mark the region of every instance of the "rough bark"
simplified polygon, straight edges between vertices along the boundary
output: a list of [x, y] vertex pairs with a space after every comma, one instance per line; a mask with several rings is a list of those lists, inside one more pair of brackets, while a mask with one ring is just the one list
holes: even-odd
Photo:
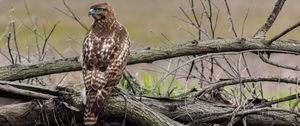
[[[80, 100], [76, 101], [69, 101], [69, 105], [66, 102], [58, 101], [51, 99], [52, 100], [41, 101], [37, 102], [37, 101], [23, 103], [4, 106], [0, 108], [0, 120], [6, 124], [9, 124], [15, 126], [31, 126], [39, 123], [43, 123], [53, 125], [61, 122], [56, 122], [59, 120], [66, 121], [61, 113], [67, 113], [71, 119], [74, 114], [77, 119], [75, 120], [81, 120], [83, 111], [73, 111], [76, 110], [84, 110]], [[126, 123], [131, 125], [142, 126], [181, 126], [183, 125], [154, 110], [142, 103], [131, 99], [127, 99], [126, 106], [125, 110], [125, 102], [123, 96], [112, 96], [109, 100], [102, 117], [107, 120], [114, 119], [119, 119], [122, 123], [125, 113], [126, 113]], [[70, 108], [73, 109], [71, 113]], [[66, 104], [68, 107], [67, 109]], [[126, 112], [127, 108], [127, 114]]]
[[[259, 39], [212, 39], [214, 40], [198, 41], [193, 41], [188, 43], [171, 46], [166, 47], [131, 51], [131, 56], [130, 54], [128, 65], [140, 63], [150, 63], [159, 60], [176, 57], [192, 55], [202, 55], [210, 53], [231, 52], [236, 52], [250, 50], [258, 50], [262, 51], [271, 50], [286, 51], [296, 53], [300, 53], [300, 41], [283, 41], [279, 40], [275, 41], [269, 46], [262, 43], [267, 40]], [[16, 80], [25, 79], [31, 77], [43, 76], [43, 75], [81, 70], [81, 65], [77, 56], [72, 58], [68, 58], [51, 61], [40, 63], [28, 65], [13, 65], [0, 67], [0, 80]]]
[[[220, 123], [230, 120], [231, 116], [220, 117], [224, 113], [232, 112], [235, 108], [227, 105], [210, 103], [202, 101], [181, 100], [159, 99], [147, 98], [143, 97], [138, 99], [131, 97], [127, 97], [126, 103], [123, 96], [111, 96], [109, 99], [102, 118], [107, 120], [116, 119], [122, 121], [126, 112], [125, 106], [127, 108], [126, 123], [130, 125], [147, 126], [180, 126], [183, 125], [177, 122], [188, 123], [210, 116], [205, 122]], [[37, 102], [35, 101], [11, 105], [0, 107], [0, 119], [7, 124], [16, 126], [33, 125], [39, 123], [43, 123], [47, 124], [47, 119], [50, 124], [61, 123], [56, 121], [59, 120], [65, 121], [67, 114], [71, 119], [70, 115], [75, 115], [77, 121], [82, 119], [81, 118], [83, 107], [81, 103], [80, 97], [73, 97], [73, 100], [65, 100], [66, 102], [51, 99]], [[272, 125], [279, 126], [283, 126], [296, 125], [300, 124], [299, 117], [291, 113], [280, 111], [267, 111], [264, 113], [243, 114], [246, 118], [247, 126], [257, 126], [255, 125], [266, 126]], [[175, 122], [171, 119], [177, 120]], [[64, 117], [62, 113], [65, 113]], [[275, 117], [271, 115], [277, 115]]]

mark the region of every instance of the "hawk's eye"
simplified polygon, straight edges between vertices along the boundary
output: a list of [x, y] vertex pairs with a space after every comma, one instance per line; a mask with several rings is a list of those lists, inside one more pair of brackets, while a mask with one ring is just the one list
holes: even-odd
[[89, 15], [91, 15], [100, 14], [103, 10], [103, 8], [91, 8], [89, 11]]
[[99, 11], [99, 12], [103, 11], [103, 8], [94, 8], [95, 11]]

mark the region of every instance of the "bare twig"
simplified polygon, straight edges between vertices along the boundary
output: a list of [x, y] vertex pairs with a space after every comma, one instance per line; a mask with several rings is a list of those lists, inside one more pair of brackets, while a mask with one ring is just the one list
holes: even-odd
[[209, 38], [210, 37], [208, 33], [204, 30], [203, 31], [201, 27], [198, 27], [198, 25], [194, 23], [190, 17], [184, 10], [182, 7], [179, 7], [181, 11], [188, 20], [188, 21], [185, 20], [180, 18], [176, 18], [178, 19], [193, 26], [199, 30], [202, 32], [200, 33], [202, 33], [207, 37]]
[[250, 11], [250, 7], [252, 2], [252, 0], [251, 1], [251, 3], [250, 3], [248, 8], [247, 9], [246, 14], [243, 21], [241, 33], [241, 38], [243, 38], [245, 25], [246, 23], [246, 21], [248, 17]]
[[[208, 13], [207, 10], [203, 2], [201, 1], [203, 0], [200, 0], [201, 3], [203, 7], [205, 13], [210, 25], [209, 24], [211, 31], [211, 39], [215, 38], [215, 30], [213, 25], [212, 16], [213, 18], [212, 5], [211, 0], [206, 1], [208, 2]], [[214, 74], [214, 66], [213, 64], [214, 60], [211, 56], [210, 61], [211, 59], [210, 63], [211, 61], [210, 68], [210, 76], [209, 78], [211, 82], [212, 82]]]
[[74, 12], [71, 8], [66, 2], [67, 1], [63, 0], [62, 1], [64, 5], [67, 9], [70, 14], [70, 15], [63, 11], [57, 8], [55, 8], [56, 10], [73, 19], [77, 22], [86, 30], [87, 30], [89, 29], [85, 26], [87, 25], [82, 24], [84, 23], [80, 21], [80, 19]]
[[[227, 113], [222, 114], [214, 115], [204, 118], [203, 118], [196, 120], [193, 122], [187, 125], [192, 126], [196, 123], [203, 122], [207, 122], [215, 120], [222, 118], [229, 117], [233, 115], [234, 114], [237, 116], [243, 116], [251, 114], [258, 114], [265, 113], [272, 114], [269, 112], [279, 112], [277, 111], [285, 112], [293, 114], [298, 117], [300, 117], [300, 115], [298, 113], [283, 109], [275, 108], [258, 108], [256, 109], [242, 110], [235, 113]], [[294, 123], [296, 122], [291, 122], [289, 120], [288, 123], [292, 123], [294, 125], [298, 125]], [[283, 121], [287, 121], [288, 120], [281, 120]], [[278, 117], [278, 118], [282, 119], [279, 117]]]
[[56, 27], [59, 23], [61, 21], [59, 21], [55, 23], [50, 32], [45, 39], [43, 44], [42, 51], [43, 52], [41, 52], [43, 56], [41, 60], [40, 58], [41, 61], [44, 57], [44, 55], [47, 43], [49, 39], [54, 31]]
[[[158, 80], [154, 88], [152, 89], [156, 89], [160, 83], [164, 80], [172, 73], [186, 65], [192, 62], [193, 61], [201, 59], [206, 59], [204, 58], [210, 57], [210, 58], [214, 56], [223, 55], [235, 55], [247, 52], [251, 52], [254, 50], [246, 50], [248, 51], [233, 52], [229, 52], [217, 53], [204, 55], [193, 58], [185, 62], [174, 69], [170, 71], [162, 77], [160, 78], [162, 79]], [[244, 83], [246, 82], [241, 82]], [[222, 87], [221, 85], [220, 87]], [[215, 87], [214, 89], [216, 89]]]
[[15, 64], [13, 56], [12, 51], [10, 44], [11, 37], [11, 33], [9, 31], [7, 38], [7, 46], [10, 57], [10, 60], [12, 64]]
[[[197, 25], [197, 27], [201, 28], [201, 26], [202, 22], [199, 21], [195, 11], [194, 2], [194, 0], [190, 0], [190, 5], [193, 16], [195, 21]], [[191, 74], [195, 64], [195, 62], [194, 60], [191, 64], [191, 66], [190, 66], [188, 74], [186, 78], [186, 82], [189, 78], [190, 74]], [[201, 40], [201, 31], [202, 30], [198, 29], [198, 40]], [[201, 18], [202, 20], [202, 17], [203, 13], [202, 13]], [[195, 55], [192, 56], [195, 57]]]
[[223, 58], [228, 65], [230, 69], [233, 73], [235, 75], [231, 75], [233, 76], [238, 74], [238, 71], [233, 67], [228, 58], [224, 55], [223, 54]]
[[292, 26], [286, 29], [277, 35], [272, 38], [266, 42], [267, 45], [271, 45], [272, 43], [273, 42], [278, 39], [285, 35], [296, 28], [300, 26], [300, 21], [298, 22]]
[[295, 111], [295, 109], [298, 105], [300, 102], [299, 96], [294, 99], [298, 99], [297, 100], [290, 109], [291, 111]]
[[268, 64], [278, 67], [282, 68], [296, 71], [300, 71], [299, 67], [297, 66], [290, 66], [284, 65], [277, 63], [271, 61], [265, 58], [262, 53], [258, 53], [259, 56], [262, 61]]
[[0, 50], [0, 54], [6, 58], [10, 63], [11, 61], [11, 60], [8, 56], [7, 57], [5, 53]]
[[263, 103], [258, 105], [254, 106], [256, 108], [260, 108], [270, 106], [274, 104], [277, 104], [282, 102], [289, 101], [295, 99], [297, 99], [300, 95], [300, 94], [295, 94], [293, 95], [288, 96], [281, 98], [277, 99], [266, 102]]
[[52, 44], [48, 43], [48, 47], [49, 45], [50, 49], [53, 49], [61, 58], [65, 58], [65, 56], [63, 56], [63, 54], [58, 51]]
[[293, 84], [297, 84], [297, 79], [293, 78], [286, 78], [270, 77], [258, 77], [256, 78], [236, 78], [229, 80], [221, 81], [217, 82], [214, 84], [205, 88], [200, 91], [196, 92], [194, 95], [194, 97], [200, 97], [207, 92], [208, 92], [215, 89], [226, 86], [239, 84], [243, 83], [252, 82], [261, 82], [265, 81], [270, 82], [280, 82]]
[[198, 40], [201, 40], [201, 30], [200, 30], [202, 22], [203, 12], [201, 15], [200, 21], [198, 18], [195, 11], [194, 0], [190, 0], [191, 11], [192, 11], [193, 16], [198, 28], [199, 28], [198, 31]]
[[225, 1], [226, 9], [227, 7], [227, 12], [229, 17], [228, 18], [231, 25], [230, 28], [232, 32], [233, 32], [235, 37], [237, 37], [237, 34], [235, 29], [234, 24], [231, 13], [229, 5], [227, 1], [228, 0], [223, 0]]
[[267, 20], [263, 26], [255, 33], [254, 37], [257, 38], [264, 37], [266, 33], [271, 27], [275, 21], [281, 10], [286, 0], [277, 0], [277, 1], [274, 8], [273, 9], [272, 13], [269, 16]]
[[17, 41], [16, 28], [15, 23], [13, 20], [11, 23], [13, 32], [13, 36], [14, 34], [13, 38], [15, 45], [15, 46], [17, 53], [17, 57], [20, 63], [21, 61], [21, 57], [18, 45]]
[[212, 38], [216, 37], [215, 36], [215, 32], [213, 27], [212, 16], [213, 18], [212, 5], [211, 0], [208, 0], [209, 10], [208, 14], [209, 13], [208, 17], [211, 31], [212, 34]]

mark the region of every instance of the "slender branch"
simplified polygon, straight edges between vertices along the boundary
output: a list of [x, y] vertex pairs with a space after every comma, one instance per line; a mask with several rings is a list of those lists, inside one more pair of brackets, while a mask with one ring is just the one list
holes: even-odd
[[250, 3], [248, 8], [247, 9], [243, 22], [241, 32], [241, 38], [243, 38], [245, 26], [250, 10], [250, 7], [252, 3], [252, 0], [251, 1], [251, 3]]
[[[266, 113], [270, 114], [270, 112], [275, 112], [279, 111], [286, 112], [290, 113], [290, 111], [284, 109], [272, 108], [256, 108], [258, 109], [242, 110], [241, 111], [234, 113], [220, 114], [213, 117], [209, 117], [196, 120], [193, 122], [189, 124], [188, 125], [188, 126], [192, 126], [200, 122], [208, 122], [213, 120], [217, 120], [221, 118], [230, 117], [234, 114], [236, 115], [234, 116], [246, 116], [252, 114], [256, 115], [262, 113]], [[297, 125], [295, 126], [299, 125], [295, 122], [290, 121], [283, 119], [285, 120], [281, 120], [288, 123], [290, 124], [288, 125]], [[299, 114], [297, 113], [292, 113], [295, 114], [299, 119]]]
[[277, 35], [272, 38], [268, 41], [266, 43], [267, 45], [271, 45], [272, 43], [273, 42], [278, 39], [285, 35], [296, 28], [300, 26], [300, 20], [299, 22], [288, 28]]
[[5, 53], [0, 50], [0, 54], [4, 57], [6, 57], [4, 58], [11, 62], [11, 60], [8, 56], [7, 57]]
[[[195, 11], [194, 0], [190, 0], [190, 5], [193, 16], [198, 28], [201, 28], [202, 21], [202, 17], [203, 13], [201, 15], [200, 22], [197, 16]], [[201, 30], [198, 30], [198, 40], [201, 40]]]
[[272, 13], [269, 16], [267, 20], [263, 26], [255, 33], [254, 38], [257, 38], [264, 37], [266, 33], [271, 27], [275, 21], [281, 10], [286, 0], [277, 0], [277, 1], [274, 8], [273, 9]]
[[267, 59], [262, 55], [264, 54], [258, 53], [259, 56], [262, 61], [268, 64], [278, 67], [282, 68], [296, 71], [300, 71], [299, 67], [297, 66], [290, 66], [284, 65], [277, 63], [271, 61]]
[[36, 98], [43, 99], [49, 99], [54, 98], [56, 97], [48, 94], [40, 93], [33, 91], [25, 90], [21, 89], [8, 85], [0, 85], [1, 94], [5, 93], [5, 92], [9, 94], [10, 95], [21, 95], [23, 96]]
[[258, 105], [254, 106], [256, 108], [260, 108], [270, 106], [274, 104], [278, 104], [279, 103], [288, 101], [299, 98], [300, 96], [299, 92], [298, 94], [296, 94], [285, 97], [273, 100], [266, 102], [263, 103]]
[[218, 88], [226, 86], [240, 84], [250, 82], [265, 82], [263, 81], [272, 82], [279, 82], [293, 84], [297, 85], [298, 83], [297, 79], [293, 78], [287, 78], [271, 77], [258, 77], [256, 78], [240, 78], [228, 80], [216, 82], [216, 83], [201, 90], [197, 92], [192, 96], [196, 97], [200, 97], [207, 92], [211, 91]]
[[8, 33], [7, 40], [7, 46], [10, 57], [10, 60], [12, 64], [15, 64], [13, 56], [12, 51], [10, 44], [11, 37], [11, 33]]
[[230, 28], [234, 34], [235, 37], [237, 37], [237, 35], [234, 25], [231, 13], [229, 5], [227, 1], [228, 0], [223, 0], [225, 1], [226, 9], [227, 7], [227, 12], [229, 17], [228, 18], [231, 25]]
[[17, 53], [17, 57], [20, 63], [21, 61], [21, 57], [18, 44], [17, 41], [16, 29], [15, 22], [13, 21], [11, 23], [14, 37], [13, 35], [13, 38], [14, 42]]
[[182, 7], [179, 7], [181, 11], [188, 20], [189, 21], [184, 20], [179, 18], [179, 20], [180, 20], [193, 26], [198, 29], [202, 34], [203, 32], [205, 36], [206, 35], [208, 38], [209, 36], [210, 35], [203, 30], [202, 29], [200, 26], [201, 25], [196, 24], [198, 23], [195, 24], [190, 17], [184, 10]]
[[212, 34], [211, 32], [212, 36], [211, 34], [212, 38], [215, 38], [215, 32], [213, 27], [213, 23], [212, 19], [213, 15], [211, 3], [211, 0], [208, 0], [209, 10], [209, 16], [208, 16], [210, 27]]
[[55, 8], [56, 10], [73, 19], [78, 23], [81, 25], [79, 26], [81, 26], [86, 30], [88, 30], [88, 28], [81, 22], [79, 18], [74, 12], [71, 8], [66, 2], [67, 1], [63, 0], [62, 1], [64, 5], [67, 9], [70, 14], [70, 15], [63, 11], [57, 8]]
[[43, 44], [42, 51], [42, 55], [44, 55], [47, 43], [49, 39], [54, 31], [56, 27], [59, 23], [59, 21], [56, 23], [55, 23], [50, 32], [45, 39]]
[[29, 85], [30, 84], [19, 83], [7, 81], [0, 81], [0, 85], [6, 86], [10, 86], [18, 89], [31, 91], [39, 93], [48, 94], [58, 96], [62, 95], [71, 94], [63, 91], [60, 91], [53, 89], [48, 88], [43, 86]]

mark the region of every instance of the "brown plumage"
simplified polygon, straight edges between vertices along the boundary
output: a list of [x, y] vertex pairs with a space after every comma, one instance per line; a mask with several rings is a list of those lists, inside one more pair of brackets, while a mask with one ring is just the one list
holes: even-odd
[[84, 40], [82, 47], [83, 53], [83, 74], [84, 82], [86, 90], [86, 103], [84, 115], [84, 121], [85, 125], [92, 125], [96, 123], [98, 119], [98, 115], [103, 111], [104, 104], [112, 89], [119, 81], [121, 77], [123, 71], [126, 65], [129, 53], [130, 41], [126, 30], [116, 19], [114, 15], [114, 11], [111, 6], [106, 3], [98, 3], [100, 4], [95, 4], [90, 7], [89, 13], [94, 19], [94, 21]]

